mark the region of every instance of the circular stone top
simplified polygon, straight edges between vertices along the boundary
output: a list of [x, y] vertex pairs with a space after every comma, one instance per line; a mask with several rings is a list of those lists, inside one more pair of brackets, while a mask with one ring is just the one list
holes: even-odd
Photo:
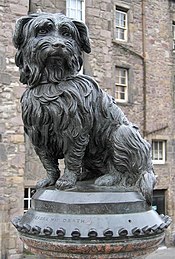
[[77, 186], [73, 189], [65, 190], [59, 190], [53, 187], [39, 189], [32, 198], [32, 208], [28, 210], [25, 214], [13, 223], [21, 234], [23, 236], [43, 238], [49, 239], [64, 239], [73, 242], [74, 239], [88, 240], [95, 239], [101, 240], [102, 243], [105, 240], [120, 239], [131, 237], [138, 237], [153, 236], [163, 232], [164, 228], [168, 227], [170, 221], [162, 218], [148, 205], [143, 197], [139, 192], [133, 191], [127, 191], [113, 187], [98, 187], [88, 182], [79, 182]]
[[36, 211], [48, 212], [67, 214], [117, 214], [123, 214], [137, 212], [141, 212], [150, 210], [150, 206], [146, 202], [142, 195], [135, 191], [126, 192], [124, 188], [110, 187], [99, 187], [89, 183], [85, 182], [79, 182], [76, 187], [71, 189], [62, 191], [52, 187], [47, 188], [38, 190], [33, 197], [32, 202], [32, 208]]

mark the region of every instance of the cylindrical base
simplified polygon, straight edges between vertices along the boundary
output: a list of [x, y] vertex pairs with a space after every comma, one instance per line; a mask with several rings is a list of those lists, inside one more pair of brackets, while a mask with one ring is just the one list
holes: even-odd
[[21, 238], [31, 252], [48, 256], [52, 258], [68, 259], [110, 259], [137, 258], [150, 253], [155, 250], [164, 238], [164, 229], [172, 222], [168, 216], [164, 216], [160, 217], [146, 202], [142, 195], [135, 191], [127, 192], [116, 187], [97, 187], [92, 184], [88, 184], [85, 182], [80, 182], [75, 189], [65, 191], [61, 191], [54, 188], [49, 188], [41, 189], [34, 194], [32, 201], [32, 208], [27, 211], [24, 216], [12, 221], [18, 230]]
[[56, 240], [48, 240], [48, 241], [36, 238], [33, 238], [22, 235], [21, 236], [22, 241], [27, 245], [29, 250], [33, 253], [47, 256], [52, 258], [67, 259], [127, 259], [125, 258], [131, 259], [144, 258], [143, 256], [148, 254], [152, 252], [158, 248], [158, 246], [162, 241], [164, 237], [164, 233], [157, 235], [153, 237], [141, 238], [130, 238], [125, 240], [101, 241], [92, 241], [86, 242], [82, 240], [73, 242], [68, 242]]

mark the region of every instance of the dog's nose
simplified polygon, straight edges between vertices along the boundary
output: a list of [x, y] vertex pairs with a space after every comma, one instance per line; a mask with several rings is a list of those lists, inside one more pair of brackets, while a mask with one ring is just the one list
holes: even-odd
[[52, 46], [55, 48], [65, 48], [65, 44], [60, 42], [54, 42], [53, 44], [52, 42]]

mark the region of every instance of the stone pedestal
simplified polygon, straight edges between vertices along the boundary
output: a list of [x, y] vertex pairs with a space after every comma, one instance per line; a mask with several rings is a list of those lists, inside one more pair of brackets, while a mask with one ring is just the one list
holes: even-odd
[[32, 202], [32, 207], [24, 216], [14, 219], [13, 223], [18, 230], [22, 240], [28, 247], [31, 252], [38, 254], [42, 254], [53, 258], [68, 259], [97, 259], [138, 258], [155, 250], [164, 238], [164, 229], [167, 228], [171, 221], [168, 216], [160, 216], [148, 206], [144, 199], [138, 192], [130, 191], [130, 192], [114, 187], [96, 187], [92, 184], [85, 182], [81, 182], [73, 189], [65, 191], [60, 191], [53, 188], [47, 188], [38, 190], [33, 197]]

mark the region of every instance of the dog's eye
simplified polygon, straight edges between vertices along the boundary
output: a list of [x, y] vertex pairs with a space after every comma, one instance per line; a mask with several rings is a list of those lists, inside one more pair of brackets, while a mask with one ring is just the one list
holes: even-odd
[[42, 35], [47, 33], [48, 31], [49, 30], [43, 28], [38, 30], [38, 34], [42, 34]]
[[65, 36], [70, 36], [70, 33], [68, 32], [62, 32], [62, 35]]
[[62, 36], [71, 37], [72, 35], [70, 31], [68, 30], [62, 30], [61, 33]]

